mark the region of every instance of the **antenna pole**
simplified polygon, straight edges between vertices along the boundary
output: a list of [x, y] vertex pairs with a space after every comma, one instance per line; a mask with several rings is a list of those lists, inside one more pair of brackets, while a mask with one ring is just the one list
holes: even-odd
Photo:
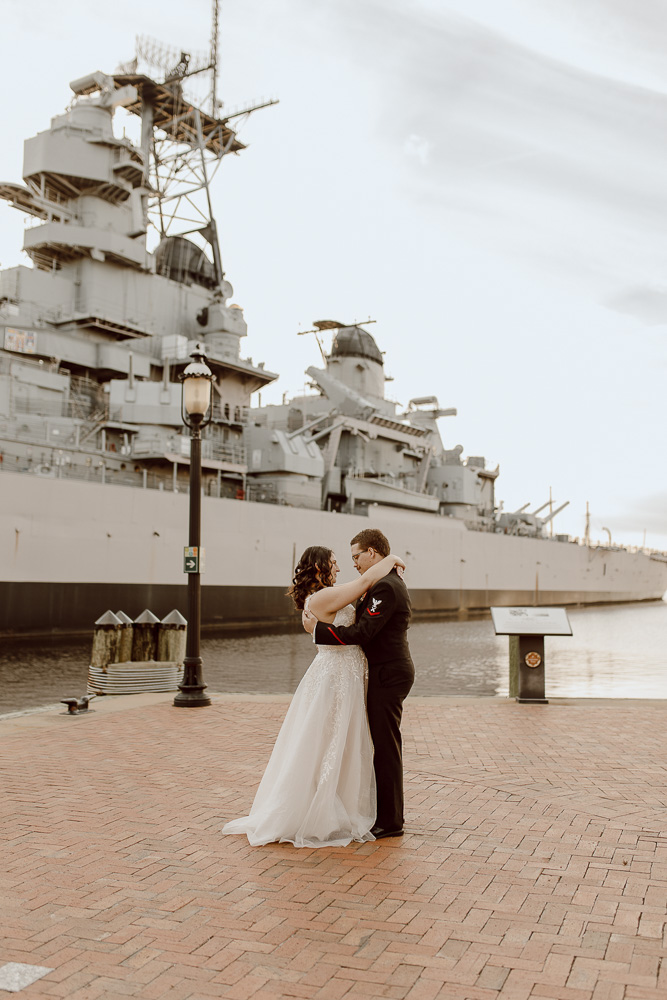
[[205, 146], [201, 123], [201, 118], [199, 109], [193, 109], [201, 158], [201, 167], [209, 215], [209, 234], [207, 238], [212, 249], [216, 279], [218, 286], [224, 277], [216, 223], [213, 214], [204, 152]]
[[317, 332], [315, 335], [320, 352], [325, 368], [327, 365], [327, 360], [322, 342], [320, 337]]
[[213, 0], [212, 9], [212, 22], [211, 45], [210, 59], [212, 79], [211, 94], [211, 113], [213, 117], [217, 116], [218, 109], [217, 92], [217, 78], [219, 47], [219, 0]]

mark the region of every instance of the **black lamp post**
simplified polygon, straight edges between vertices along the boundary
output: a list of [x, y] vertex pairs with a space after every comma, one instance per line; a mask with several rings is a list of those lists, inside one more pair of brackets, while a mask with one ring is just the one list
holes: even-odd
[[[206, 356], [202, 346], [198, 344], [191, 355], [192, 361], [179, 377], [182, 383], [182, 419], [190, 431], [189, 529], [189, 547], [195, 550], [196, 556], [191, 560], [186, 559], [186, 570], [188, 574], [188, 622], [183, 679], [173, 703], [177, 707], [196, 707], [210, 705], [210, 698], [204, 693], [206, 686], [203, 680], [200, 649], [201, 608], [200, 571], [201, 548], [200, 544], [201, 526], [201, 429], [211, 421], [211, 383], [214, 377], [206, 362]], [[192, 563], [194, 570], [188, 569], [188, 562]]]

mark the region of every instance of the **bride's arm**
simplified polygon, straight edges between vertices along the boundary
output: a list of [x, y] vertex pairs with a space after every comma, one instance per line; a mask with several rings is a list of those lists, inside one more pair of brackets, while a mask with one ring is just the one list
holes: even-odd
[[317, 617], [324, 617], [332, 614], [349, 604], [355, 601], [371, 587], [384, 577], [396, 566], [405, 567], [404, 561], [397, 556], [391, 554], [372, 566], [356, 580], [339, 586], [325, 588], [313, 594], [310, 598], [308, 608]]

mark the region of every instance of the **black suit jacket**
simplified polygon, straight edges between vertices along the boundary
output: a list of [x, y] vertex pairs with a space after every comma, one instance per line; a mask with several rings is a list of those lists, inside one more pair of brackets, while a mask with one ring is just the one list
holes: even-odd
[[371, 674], [375, 673], [384, 684], [405, 675], [414, 677], [414, 669], [407, 640], [407, 631], [410, 622], [411, 606], [408, 591], [402, 579], [392, 570], [358, 601], [356, 607], [356, 624], [349, 626], [336, 626], [323, 622], [318, 622], [315, 629], [315, 642], [319, 645], [360, 645], [366, 654]]

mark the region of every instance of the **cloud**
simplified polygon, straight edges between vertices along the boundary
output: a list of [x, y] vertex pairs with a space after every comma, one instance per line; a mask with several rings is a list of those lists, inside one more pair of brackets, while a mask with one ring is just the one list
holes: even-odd
[[621, 313], [635, 317], [645, 324], [650, 326], [667, 325], [667, 287], [660, 287], [639, 286], [629, 288], [617, 295], [611, 297], [606, 301], [609, 307]]
[[598, 515], [596, 519], [609, 527], [613, 534], [628, 531], [646, 530], [647, 534], [662, 536], [667, 536], [667, 490], [633, 502], [622, 513], [609, 513], [605, 515]]
[[599, 74], [639, 85], [664, 89], [667, 84], [663, 38], [665, 13], [663, 0], [585, 0], [542, 0], [538, 6], [533, 0], [505, 0], [499, 5], [496, 0], [417, 0], [424, 7], [444, 6], [484, 25], [534, 51]]
[[412, 133], [406, 139], [403, 145], [403, 149], [407, 156], [416, 158], [424, 167], [428, 163], [432, 147], [431, 143], [423, 137], [416, 134]]
[[[527, 24], [524, 44], [478, 21], [446, 10], [446, 2], [429, 8], [375, 0], [341, 0], [332, 6], [347, 37], [347, 58], [364, 60], [366, 72], [378, 75], [376, 133], [381, 142], [393, 144], [397, 133], [408, 136], [402, 161], [414, 174], [404, 181], [409, 197], [442, 214], [449, 233], [452, 220], [459, 236], [521, 257], [527, 264], [567, 275], [572, 283], [588, 282], [589, 295], [625, 312], [622, 291], [656, 281], [664, 269], [664, 231], [667, 214], [667, 189], [663, 167], [667, 159], [667, 95], [661, 91], [594, 73], [567, 61], [567, 30], [574, 31], [578, 22], [575, 5], [569, 4], [561, 20], [561, 60], [530, 47], [530, 29], [538, 14]], [[649, 34], [657, 10], [652, 4], [651, 13], [637, 20], [635, 35], [639, 47]], [[615, 3], [616, 24], [632, 20], [631, 9], [619, 1]], [[428, 149], [420, 145], [422, 136], [430, 136]], [[586, 27], [593, 33], [595, 17]]]

